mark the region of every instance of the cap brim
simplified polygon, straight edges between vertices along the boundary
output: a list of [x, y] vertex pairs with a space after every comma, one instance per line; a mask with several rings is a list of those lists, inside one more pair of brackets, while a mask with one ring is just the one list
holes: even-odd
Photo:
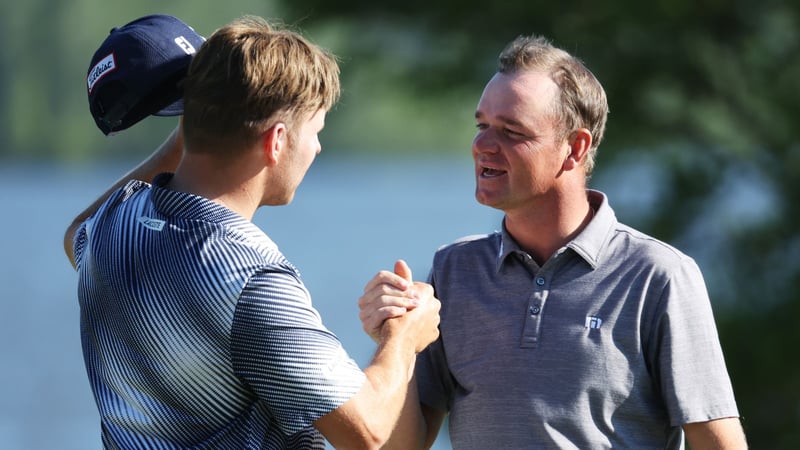
[[182, 97], [175, 102], [169, 105], [157, 112], [152, 115], [159, 116], [174, 116], [183, 114], [184, 107]]

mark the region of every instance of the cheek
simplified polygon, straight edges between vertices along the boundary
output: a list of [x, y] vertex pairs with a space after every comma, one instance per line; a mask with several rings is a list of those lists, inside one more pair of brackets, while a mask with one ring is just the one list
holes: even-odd
[[303, 158], [306, 166], [310, 166], [321, 149], [318, 139], [315, 137], [310, 137], [304, 142], [306, 142], [305, 146], [303, 150]]
[[322, 146], [318, 135], [315, 135], [314, 138], [314, 149], [315, 149], [314, 153], [317, 154], [321, 152], [322, 148]]

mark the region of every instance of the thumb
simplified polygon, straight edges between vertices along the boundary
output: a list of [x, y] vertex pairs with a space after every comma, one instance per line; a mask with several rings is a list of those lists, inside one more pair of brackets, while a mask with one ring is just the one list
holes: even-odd
[[397, 260], [394, 266], [394, 272], [408, 281], [410, 285], [413, 284], [412, 272], [410, 268], [407, 263], [403, 260]]

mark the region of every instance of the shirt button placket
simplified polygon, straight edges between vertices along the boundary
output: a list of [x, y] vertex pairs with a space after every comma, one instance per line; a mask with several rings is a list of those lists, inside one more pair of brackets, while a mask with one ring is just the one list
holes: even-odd
[[[539, 314], [541, 311], [541, 306], [537, 304], [535, 304], [530, 306], [529, 311], [531, 315], [531, 316], [535, 316]], [[535, 280], [535, 284], [539, 287], [541, 287], [545, 285], [545, 279], [542, 277], [537, 277]], [[537, 297], [541, 298], [541, 294], [536, 296]]]
[[545, 287], [546, 281], [544, 277], [536, 277], [533, 282], [533, 290], [528, 308], [528, 316], [524, 327], [521, 347], [526, 348], [534, 348], [538, 346], [542, 316], [541, 315], [542, 309], [546, 296], [546, 291]]

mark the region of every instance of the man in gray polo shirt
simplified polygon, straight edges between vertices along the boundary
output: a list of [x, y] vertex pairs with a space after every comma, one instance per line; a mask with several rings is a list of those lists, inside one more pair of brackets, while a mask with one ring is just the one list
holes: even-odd
[[[477, 132], [473, 142], [477, 201], [506, 213], [500, 233], [464, 238], [436, 252], [430, 279], [441, 304], [440, 338], [419, 356], [415, 370], [421, 408], [412, 403], [404, 413], [419, 420], [418, 432], [431, 446], [447, 413], [453, 449], [522, 448], [683, 448], [685, 438], [693, 449], [747, 447], [702, 274], [693, 260], [674, 248], [618, 222], [604, 193], [586, 189], [597, 148], [603, 136], [608, 108], [604, 90], [590, 71], [577, 59], [540, 37], [519, 37], [500, 54], [498, 73], [488, 82], [476, 110]], [[364, 329], [375, 339], [382, 321], [415, 308], [398, 275], [384, 270], [371, 280], [359, 302]]]

